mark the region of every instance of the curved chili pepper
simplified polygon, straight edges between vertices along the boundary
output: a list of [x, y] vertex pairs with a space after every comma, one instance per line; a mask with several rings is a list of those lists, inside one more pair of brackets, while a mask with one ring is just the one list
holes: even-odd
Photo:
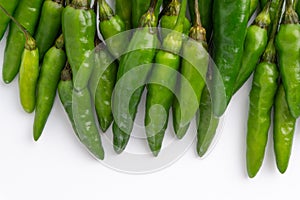
[[44, 58], [37, 86], [37, 90], [36, 107], [34, 123], [33, 128], [33, 132], [34, 140], [38, 140], [41, 135], [47, 120], [52, 108], [56, 94], [57, 86], [59, 82], [62, 69], [63, 69], [66, 62], [66, 55], [63, 49], [64, 45], [63, 36], [62, 34], [56, 41], [55, 45], [47, 51]]
[[147, 93], [146, 105], [145, 124], [148, 143], [151, 150], [154, 156], [157, 156], [160, 151], [165, 131], [167, 127], [169, 112], [169, 110], [172, 104], [174, 97], [173, 91], [175, 91], [176, 84], [177, 80], [177, 71], [180, 65], [180, 56], [178, 55], [181, 50], [183, 41], [181, 34], [183, 30], [185, 16], [187, 4], [187, 0], [183, 0], [181, 6], [180, 13], [177, 20], [176, 25], [172, 32], [169, 33], [164, 40], [162, 46], [163, 50], [159, 50], [155, 58], [155, 65], [150, 76], [150, 84], [147, 85], [148, 92]]
[[300, 116], [300, 62], [299, 58], [300, 54], [300, 26], [298, 22], [298, 17], [292, 6], [292, 1], [288, 0], [284, 17], [283, 23], [281, 25], [276, 38], [276, 45], [278, 53], [279, 67], [284, 88], [285, 88], [287, 101], [292, 115], [296, 118]]
[[90, 82], [90, 86], [91, 92], [94, 98], [94, 102], [98, 119], [99, 125], [103, 132], [106, 132], [113, 120], [112, 110], [111, 107], [112, 95], [114, 88], [116, 80], [117, 71], [118, 67], [116, 62], [113, 62], [114, 58], [110, 55], [105, 46], [96, 35], [95, 44], [96, 44], [95, 51], [95, 65], [94, 70], [92, 74]]
[[[152, 0], [151, 5], [147, 12], [142, 16], [139, 29], [134, 34], [128, 46], [128, 53], [121, 57], [117, 78], [118, 81], [116, 87], [118, 91], [115, 89], [113, 101], [113, 110], [115, 122], [113, 124], [114, 144], [114, 148], [117, 153], [121, 153], [125, 148], [129, 140], [138, 106], [145, 86], [144, 86], [151, 68], [152, 62], [155, 56], [157, 47], [159, 43], [157, 32], [155, 28], [157, 24], [157, 19], [155, 16], [154, 9], [156, 6], [157, 0]], [[128, 101], [124, 101], [129, 94], [131, 96]]]
[[234, 93], [236, 93], [240, 88], [248, 79], [254, 70], [256, 66], [256, 65], [264, 51], [266, 47], [268, 40], [268, 33], [267, 29], [270, 23], [270, 17], [269, 13], [270, 1], [264, 8], [260, 14], [256, 17], [254, 24], [249, 27], [248, 27], [245, 40], [244, 49], [241, 65], [236, 81], [234, 87]]
[[[213, 50], [213, 59], [217, 70], [214, 70], [213, 81], [213, 88], [212, 95], [214, 103], [214, 112], [217, 116], [221, 116], [225, 111], [228, 104], [233, 94], [233, 88], [240, 68], [240, 64], [242, 60], [243, 50], [247, 28], [247, 24], [250, 10], [250, 0], [229, 1], [225, 0], [214, 1], [213, 29], [214, 27], [213, 42], [214, 47]], [[225, 90], [226, 101], [224, 98], [224, 88]]]
[[89, 4], [87, 0], [73, 0], [71, 4], [64, 8], [62, 15], [62, 28], [65, 41], [65, 45], [66, 51], [68, 58], [72, 71], [74, 84], [74, 88], [79, 91], [87, 87], [93, 68], [92, 55], [94, 48], [94, 38], [96, 30], [96, 20], [95, 14], [93, 10], [89, 9]]
[[132, 2], [132, 0], [125, 0], [127, 1], [121, 0], [116, 0], [115, 4], [116, 4], [115, 10], [116, 15], [120, 16], [120, 18], [124, 21], [126, 29], [126, 30], [130, 30], [132, 26], [131, 25]]
[[36, 43], [37, 41], [37, 46], [39, 50], [40, 56], [39, 55], [40, 60], [42, 60], [44, 56], [45, 53], [51, 48], [57, 37], [61, 28], [61, 20], [62, 12], [64, 7], [63, 6], [64, 0], [46, 0], [43, 5], [42, 8], [40, 19], [35, 35]]
[[[24, 35], [16, 25], [15, 23], [11, 23], [7, 40], [4, 57], [2, 73], [4, 83], [9, 83], [15, 78], [19, 71], [22, 55], [24, 48], [25, 44], [25, 40], [26, 40]], [[14, 14], [14, 17], [32, 36], [34, 32], [36, 25], [38, 22], [40, 12], [42, 4], [43, 4], [44, 0], [30, 0], [32, 1], [25, 0], [21, 0]]]
[[277, 92], [275, 100], [274, 109], [273, 133], [274, 147], [275, 154], [277, 167], [280, 172], [283, 173], [285, 172], [288, 166], [289, 160], [291, 153], [292, 146], [295, 128], [296, 120], [291, 114], [287, 103], [286, 98], [285, 91], [283, 85], [281, 84]]
[[[5, 0], [0, 0], [0, 4], [10, 15], [14, 15], [13, 14], [18, 5], [20, 0], [9, 0], [11, 1]], [[10, 21], [10, 19], [9, 17], [5, 15], [1, 15], [0, 22], [0, 40], [2, 40], [4, 33], [5, 33], [7, 28]], [[0, 13], [2, 12], [0, 9]]]
[[[199, 107], [202, 92], [205, 85], [205, 79], [208, 67], [209, 59], [209, 55], [207, 51], [206, 32], [204, 28], [202, 27], [198, 7], [198, 0], [195, 0], [194, 2], [196, 10], [196, 15], [193, 27], [190, 30], [189, 39], [183, 43], [182, 50], [183, 58], [181, 64], [181, 72], [182, 76], [180, 84], [177, 98], [174, 102], [173, 107], [173, 125], [175, 133], [178, 138], [182, 138], [185, 134], [189, 126], [190, 121], [191, 121]], [[189, 90], [189, 87], [192, 87], [192, 90]]]

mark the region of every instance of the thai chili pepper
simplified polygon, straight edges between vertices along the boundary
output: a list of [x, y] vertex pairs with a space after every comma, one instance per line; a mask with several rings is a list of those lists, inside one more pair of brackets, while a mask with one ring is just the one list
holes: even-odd
[[251, 92], [250, 93], [250, 107], [248, 116], [247, 137], [247, 149], [246, 153], [247, 163], [247, 168], [248, 174], [251, 178], [255, 176], [259, 170], [262, 164], [265, 152], [265, 148], [267, 143], [268, 138], [268, 134], [271, 121], [271, 110], [274, 102], [274, 98], [278, 87], [278, 79], [279, 73], [276, 64], [276, 51], [274, 41], [278, 26], [281, 15], [283, 0], [280, 1], [280, 6], [276, 14], [276, 17], [272, 27], [270, 38], [266, 49], [263, 55], [262, 60], [256, 68], [254, 75]]
[[157, 156], [160, 151], [161, 147], [168, 121], [169, 110], [172, 104], [174, 97], [173, 91], [175, 91], [177, 79], [178, 70], [180, 65], [180, 58], [179, 53], [181, 49], [183, 41], [182, 35], [184, 24], [184, 22], [187, 4], [187, 0], [183, 0], [181, 6], [180, 13], [174, 29], [166, 37], [163, 42], [162, 46], [162, 50], [159, 50], [155, 58], [155, 62], [156, 64], [153, 68], [150, 78], [150, 84], [147, 85], [148, 93], [147, 91], [146, 105], [145, 124], [148, 143], [151, 150], [154, 156]]
[[73, 96], [72, 98], [73, 93], [73, 89], [72, 74], [70, 66], [68, 62], [67, 62], [64, 69], [62, 70], [61, 75], [61, 80], [59, 81], [58, 88], [58, 93], [62, 104], [68, 116], [70, 122], [77, 137], [80, 139], [78, 134], [77, 129], [75, 125], [73, 111]]
[[174, 100], [173, 109], [173, 124], [176, 136], [181, 139], [185, 134], [189, 126], [190, 121], [191, 121], [199, 107], [202, 91], [205, 86], [206, 75], [208, 67], [209, 59], [209, 55], [207, 51], [206, 34], [205, 29], [202, 27], [198, 7], [198, 0], [194, 0], [195, 7], [194, 5], [196, 15], [195, 20], [189, 34], [190, 38], [184, 42], [182, 48], [182, 52], [183, 58], [181, 64], [181, 72], [182, 76], [178, 91], [178, 95], [176, 100]]
[[285, 172], [288, 166], [290, 156], [292, 147], [294, 133], [296, 121], [296, 119], [291, 115], [286, 99], [286, 97], [284, 88], [281, 83], [277, 92], [275, 100], [274, 109], [274, 116], [273, 133], [274, 147], [277, 167], [281, 173]]
[[116, 5], [115, 10], [116, 15], [117, 15], [123, 20], [125, 24], [126, 30], [130, 30], [131, 28], [131, 20], [132, 4], [132, 0], [126, 0], [128, 1], [120, 0], [116, 0]]
[[219, 118], [214, 115], [213, 110], [213, 106], [211, 97], [208, 87], [205, 87], [201, 96], [201, 99], [199, 109], [196, 116], [197, 116], [197, 152], [200, 157], [203, 157], [211, 145], [212, 142], [215, 136], [216, 132], [219, 122]]
[[[168, 33], [170, 33], [173, 28], [175, 27], [180, 10], [180, 5], [181, 3], [177, 0], [171, 0], [170, 4], [164, 9], [164, 13], [162, 17], [161, 18], [160, 25], [161, 23], [161, 28], [163, 28], [162, 33], [162, 40], [164, 40]], [[191, 25], [188, 19], [186, 18], [185, 17], [184, 24], [183, 33], [188, 34], [191, 27]], [[166, 29], [168, 30], [163, 30]]]
[[34, 123], [33, 128], [33, 132], [34, 140], [38, 140], [41, 135], [45, 125], [48, 117], [50, 113], [55, 99], [57, 87], [60, 79], [61, 72], [65, 65], [66, 61], [66, 55], [63, 49], [64, 45], [63, 35], [60, 35], [56, 41], [54, 46], [47, 51], [44, 58], [37, 86], [37, 90], [36, 107]]
[[[20, 66], [22, 54], [24, 49], [25, 44], [25, 40], [26, 40], [24, 35], [16, 25], [15, 23], [11, 23], [7, 40], [4, 57], [2, 74], [3, 76], [3, 81], [6, 83], [10, 83], [15, 77], [18, 74]], [[30, 0], [32, 1], [25, 0], [21, 0], [14, 14], [14, 17], [32, 36], [39, 18], [41, 7], [44, 1], [45, 0]]]
[[[212, 13], [213, 1], [215, 0], [198, 0], [198, 8], [201, 15], [201, 22], [206, 31], [206, 37], [208, 42], [209, 42], [212, 34]], [[195, 21], [195, 11], [194, 0], [189, 0], [189, 9], [192, 22]]]
[[[128, 45], [128, 40], [129, 36], [128, 33], [121, 34], [122, 32], [126, 31], [126, 28], [125, 23], [119, 16], [114, 14], [113, 11], [105, 0], [98, 0], [99, 6], [99, 15], [100, 21], [99, 28], [101, 33], [103, 37], [106, 41], [107, 46], [110, 52], [117, 58], [119, 58], [124, 52]], [[117, 35], [118, 34], [120, 35], [114, 38], [113, 37]]]
[[[148, 9], [151, 2], [151, 0], [132, 0], [132, 28], [138, 28], [138, 27], [140, 24], [141, 17], [147, 12], [147, 8]], [[163, 0], [158, 0], [158, 1], [155, 8], [155, 17], [158, 18], [158, 13], [159, 15], [161, 5]]]
[[140, 23], [140, 28], [136, 30], [128, 46], [128, 53], [121, 58], [117, 78], [118, 81], [115, 87], [113, 102], [114, 124], [113, 123], [114, 144], [114, 148], [117, 153], [121, 153], [125, 148], [128, 142], [133, 126], [133, 121], [134, 121], [140, 99], [142, 95], [148, 75], [152, 67], [152, 62], [155, 56], [156, 49], [159, 45], [159, 41], [156, 28], [157, 24], [157, 19], [155, 16], [154, 9], [158, 0], [152, 0], [151, 5], [147, 12], [142, 17]]
[[213, 26], [214, 30], [213, 39], [213, 59], [215, 63], [216, 69], [214, 69], [213, 82], [213, 89], [212, 94], [214, 106], [214, 112], [217, 116], [221, 116], [224, 112], [233, 94], [233, 89], [240, 67], [242, 59], [244, 43], [247, 29], [247, 25], [250, 9], [250, 0], [229, 1], [223, 0], [214, 1], [213, 14]]
[[100, 40], [97, 35], [95, 38], [95, 65], [94, 70], [92, 74], [90, 82], [90, 86], [91, 92], [94, 98], [94, 102], [98, 119], [98, 121], [103, 132], [106, 132], [113, 120], [112, 110], [111, 108], [112, 94], [114, 89], [116, 78], [118, 66], [116, 62], [113, 62], [113, 57], [109, 53], [105, 46]]
[[[0, 5], [11, 15], [13, 15], [14, 12], [19, 3], [20, 0], [9, 0], [11, 1], [5, 0], [0, 0]], [[4, 34], [6, 31], [8, 25], [10, 21], [10, 18], [7, 16], [1, 13], [3, 11], [0, 11], [1, 15], [0, 22], [0, 40], [2, 39]]]
[[264, 8], [261, 13], [257, 16], [254, 22], [247, 30], [244, 46], [244, 50], [240, 69], [234, 86], [234, 93], [238, 91], [242, 85], [246, 82], [254, 70], [256, 66], [256, 65], [264, 51], [266, 47], [268, 40], [268, 33], [267, 29], [270, 23], [270, 17], [269, 13], [270, 1]]
[[62, 12], [64, 8], [63, 6], [64, 0], [46, 0], [43, 5], [42, 8], [40, 19], [35, 35], [36, 43], [37, 41], [37, 46], [39, 50], [40, 56], [39, 55], [40, 60], [42, 60], [44, 56], [45, 53], [51, 48], [57, 37], [61, 28], [61, 18]]
[[87, 0], [73, 0], [71, 4], [64, 8], [62, 15], [62, 28], [65, 41], [65, 46], [68, 59], [72, 70], [73, 78], [74, 89], [79, 91], [87, 87], [91, 74], [93, 70], [93, 58], [94, 42], [94, 38], [96, 31], [96, 23], [95, 14], [93, 10], [89, 9], [89, 5]]
[[285, 13], [283, 22], [281, 25], [276, 38], [276, 45], [278, 53], [279, 67], [284, 88], [285, 88], [287, 101], [292, 115], [296, 118], [296, 117], [300, 116], [300, 59], [299, 61], [300, 53], [300, 26], [298, 23], [298, 17], [292, 6], [292, 1], [288, 0]]

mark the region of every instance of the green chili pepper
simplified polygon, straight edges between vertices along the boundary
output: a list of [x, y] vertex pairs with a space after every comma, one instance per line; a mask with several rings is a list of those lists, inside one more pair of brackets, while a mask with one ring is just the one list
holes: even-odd
[[[11, 1], [5, 0], [0, 0], [0, 5], [6, 10], [7, 10], [10, 15], [14, 15], [13, 14], [18, 5], [20, 0], [9, 0]], [[6, 31], [8, 25], [10, 21], [10, 19], [9, 17], [5, 15], [1, 15], [0, 22], [0, 40], [2, 39], [4, 34]], [[2, 12], [1, 10], [0, 13]]]
[[[25, 44], [25, 40], [26, 40], [24, 35], [16, 25], [15, 23], [11, 23], [7, 40], [4, 57], [2, 73], [4, 82], [9, 84], [15, 77], [18, 74], [20, 66], [22, 55], [24, 48]], [[30, 0], [32, 1], [25, 0], [21, 0], [14, 14], [14, 17], [32, 36], [34, 32], [36, 25], [38, 22], [41, 7], [44, 1], [45, 0]]]
[[61, 79], [58, 85], [58, 93], [62, 104], [68, 116], [70, 122], [77, 137], [80, 139], [78, 134], [77, 129], [75, 125], [73, 111], [73, 99], [72, 95], [73, 93], [73, 89], [72, 74], [69, 63], [67, 62], [64, 69], [62, 70], [61, 75]]
[[[189, 126], [190, 121], [191, 121], [199, 107], [202, 91], [205, 85], [205, 79], [208, 67], [209, 55], [207, 51], [206, 34], [205, 29], [202, 27], [198, 7], [198, 0], [195, 0], [194, 2], [196, 10], [196, 15], [194, 24], [190, 31], [190, 38], [183, 43], [182, 51], [183, 57], [181, 67], [181, 72], [182, 76], [180, 84], [177, 98], [174, 102], [173, 107], [173, 124], [176, 135], [178, 138], [182, 138], [185, 134]], [[189, 87], [192, 87], [192, 90], [189, 90]]]
[[201, 96], [200, 106], [196, 116], [197, 118], [197, 152], [200, 157], [203, 157], [209, 148], [215, 136], [216, 132], [219, 122], [219, 118], [214, 115], [213, 110], [213, 106], [210, 93], [208, 89], [208, 87], [205, 87]]
[[246, 155], [247, 159], [247, 168], [248, 174], [251, 178], [255, 176], [259, 170], [262, 164], [265, 152], [265, 148], [267, 143], [268, 138], [268, 134], [271, 121], [271, 111], [277, 89], [278, 77], [279, 75], [275, 60], [276, 56], [276, 51], [274, 43], [274, 39], [276, 34], [279, 20], [280, 19], [283, 1], [280, 1], [280, 6], [276, 14], [276, 17], [272, 27], [272, 29], [269, 41], [261, 62], [256, 68], [254, 75], [251, 92], [250, 93], [250, 107], [248, 119], [247, 138], [247, 151]]
[[174, 96], [173, 91], [175, 91], [176, 84], [177, 80], [177, 71], [180, 65], [180, 56], [178, 55], [181, 50], [182, 45], [183, 41], [181, 32], [183, 32], [184, 22], [187, 4], [187, 0], [183, 0], [177, 22], [175, 27], [173, 31], [168, 34], [164, 40], [162, 46], [162, 50], [159, 50], [155, 58], [155, 62], [156, 64], [153, 68], [152, 73], [150, 77], [150, 84], [147, 85], [148, 92], [147, 93], [146, 105], [145, 124], [148, 143], [151, 150], [154, 156], [157, 156], [160, 151], [165, 131], [167, 127], [169, 110], [172, 104]]
[[285, 172], [288, 166], [290, 156], [292, 147], [294, 132], [295, 128], [296, 120], [291, 114], [287, 103], [284, 88], [282, 85], [280, 85], [276, 95], [275, 103], [274, 108], [274, 118], [273, 131], [274, 147], [276, 159], [277, 167], [281, 173]]
[[95, 106], [98, 119], [100, 126], [103, 132], [106, 132], [113, 120], [113, 117], [111, 107], [112, 95], [114, 88], [116, 79], [117, 69], [117, 63], [112, 61], [114, 60], [107, 50], [104, 44], [100, 40], [97, 35], [95, 40], [96, 45], [95, 52], [95, 65], [93, 73], [91, 77], [90, 84], [91, 93], [93, 94], [94, 98]]
[[65, 41], [65, 45], [66, 51], [70, 65], [72, 69], [74, 85], [74, 89], [79, 91], [87, 87], [89, 80], [91, 74], [93, 69], [92, 55], [94, 47], [94, 38], [96, 30], [95, 14], [93, 10], [89, 9], [89, 4], [87, 0], [73, 0], [71, 4], [64, 9], [62, 15], [62, 28]]
[[[212, 13], [213, 1], [215, 0], [198, 0], [198, 8], [201, 15], [201, 22], [203, 27], [205, 28], [206, 32], [207, 41], [211, 41], [210, 40], [212, 33]], [[194, 0], [189, 0], [189, 9], [192, 22], [193, 21], [195, 21], [195, 11]]]
[[[132, 26], [133, 28], [137, 28], [140, 24], [141, 17], [147, 12], [147, 10], [149, 7], [151, 0], [132, 0]], [[158, 0], [158, 1], [155, 8], [155, 17], [158, 18], [158, 13], [159, 15], [161, 5], [163, 0]]]
[[293, 4], [294, 8], [298, 15], [299, 17], [300, 13], [300, 1], [299, 0], [295, 0]]
[[251, 0], [250, 3], [250, 12], [249, 19], [251, 17], [257, 8], [258, 6], [258, 0]]
[[[161, 23], [161, 28], [167, 29], [169, 30], [162, 30], [162, 40], [164, 40], [168, 33], [170, 33], [173, 28], [174, 30], [174, 28], [176, 24], [180, 9], [180, 2], [177, 0], [171, 0], [170, 4], [164, 9], [164, 13], [162, 17], [161, 18], [160, 25]], [[184, 24], [183, 33], [188, 34], [191, 27], [191, 25], [188, 19], [186, 18], [185, 17]]]
[[[243, 0], [235, 1], [219, 0], [214, 2], [213, 26], [214, 30], [213, 39], [213, 59], [217, 70], [214, 70], [213, 81], [213, 89], [212, 94], [214, 106], [214, 112], [217, 116], [221, 116], [224, 112], [233, 94], [233, 89], [240, 67], [242, 59], [244, 43], [247, 29], [247, 25], [250, 9], [250, 0]], [[225, 90], [225, 95], [226, 99], [224, 99], [224, 88]]]
[[101, 33], [103, 37], [106, 41], [107, 46], [110, 52], [117, 58], [119, 58], [124, 52], [128, 45], [128, 34], [122, 34], [115, 39], [108, 39], [116, 35], [125, 31], [126, 31], [126, 28], [125, 23], [119, 16], [114, 14], [113, 11], [105, 0], [98, 0], [99, 4], [99, 13], [100, 21], [99, 28]]
[[264, 8], [262, 12], [256, 17], [254, 24], [249, 27], [248, 27], [244, 46], [244, 50], [240, 69], [234, 86], [234, 93], [238, 91], [242, 85], [246, 82], [255, 68], [256, 65], [264, 51], [266, 47], [268, 40], [268, 34], [267, 29], [270, 23], [270, 17], [269, 13], [270, 1]]
[[[128, 142], [133, 127], [133, 123], [137, 110], [138, 105], [145, 86], [144, 85], [152, 66], [152, 62], [155, 56], [156, 50], [159, 44], [159, 41], [156, 28], [154, 28], [157, 24], [157, 19], [154, 13], [154, 7], [156, 6], [157, 0], [152, 0], [151, 5], [147, 12], [142, 16], [139, 29], [134, 34], [128, 46], [128, 53], [121, 58], [117, 78], [118, 81], [116, 87], [113, 100], [113, 112], [115, 121], [113, 125], [114, 143], [114, 148], [117, 153], [121, 153], [125, 148]], [[127, 101], [123, 100], [125, 99], [130, 99]]]
[[265, 6], [268, 2], [270, 0], [260, 0], [260, 4], [261, 8], [265, 7]]
[[287, 101], [292, 115], [296, 118], [296, 117], [300, 116], [300, 58], [299, 60], [300, 52], [300, 26], [298, 23], [298, 17], [292, 6], [292, 1], [288, 0], [284, 17], [283, 23], [281, 25], [276, 38], [276, 45], [278, 53], [279, 67], [284, 88], [285, 88]]
[[132, 4], [132, 0], [125, 0], [127, 1], [121, 0], [116, 0], [116, 15], [120, 16], [120, 18], [124, 21], [126, 29], [127, 30], [131, 29], [131, 20]]
[[63, 6], [64, 0], [46, 0], [44, 3], [42, 8], [40, 20], [35, 34], [35, 37], [39, 51], [40, 55], [40, 60], [42, 60], [44, 56], [45, 53], [50, 49], [58, 35], [61, 28], [61, 18], [62, 12], [64, 7]]
[[41, 69], [40, 75], [37, 86], [37, 99], [34, 123], [33, 130], [34, 139], [37, 141], [41, 135], [45, 125], [48, 117], [50, 113], [55, 99], [57, 87], [60, 79], [61, 72], [66, 62], [66, 55], [63, 49], [64, 45], [63, 36], [62, 34], [56, 41], [55, 45], [46, 52]]

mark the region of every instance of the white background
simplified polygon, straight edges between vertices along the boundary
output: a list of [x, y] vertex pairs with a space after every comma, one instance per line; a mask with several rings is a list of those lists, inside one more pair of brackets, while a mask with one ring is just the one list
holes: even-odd
[[[155, 173], [140, 175], [132, 175], [118, 172], [104, 166], [90, 156], [74, 137], [72, 129], [57, 97], [52, 113], [49, 118], [42, 137], [37, 143], [32, 140], [32, 126], [34, 114], [26, 114], [22, 109], [19, 102], [17, 80], [6, 86], [1, 80], [0, 87], [0, 178], [0, 200], [11, 200], [28, 199], [33, 200], [74, 199], [105, 199], [109, 198], [118, 199], [144, 200], [163, 199], [252, 199], [295, 199], [299, 196], [300, 178], [300, 140], [298, 130], [296, 131], [294, 145], [289, 168], [285, 174], [281, 175], [276, 168], [271, 136], [269, 141], [263, 166], [257, 176], [253, 179], [247, 178], [245, 162], [245, 141], [248, 106], [248, 95], [250, 87], [250, 82], [233, 98], [226, 113], [225, 124], [218, 142], [212, 152], [204, 159], [199, 159], [196, 154], [193, 145], [182, 158], [167, 168]], [[2, 72], [3, 55], [5, 40], [0, 42], [0, 67]]]

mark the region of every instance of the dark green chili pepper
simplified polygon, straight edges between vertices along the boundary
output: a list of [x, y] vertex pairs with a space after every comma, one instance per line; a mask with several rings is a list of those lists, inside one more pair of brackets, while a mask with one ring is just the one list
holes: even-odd
[[213, 110], [213, 106], [210, 93], [208, 89], [208, 87], [205, 87], [201, 96], [201, 99], [199, 109], [196, 116], [197, 118], [197, 152], [200, 157], [203, 157], [209, 148], [215, 136], [216, 132], [219, 122], [219, 118], [214, 115]]
[[78, 134], [77, 129], [75, 125], [73, 111], [73, 100], [72, 93], [73, 95], [73, 90], [72, 73], [68, 62], [66, 65], [64, 69], [62, 70], [61, 75], [61, 79], [58, 85], [58, 93], [62, 104], [68, 116], [70, 122], [77, 137], [80, 139]]
[[[203, 27], [205, 28], [206, 32], [207, 41], [209, 42], [212, 34], [212, 13], [213, 1], [215, 0], [198, 0], [198, 8], [201, 15], [201, 22]], [[195, 11], [194, 0], [189, 0], [189, 9], [191, 17], [192, 23], [195, 19]]]
[[293, 4], [294, 8], [298, 15], [299, 17], [300, 13], [300, 1], [299, 0], [295, 0]]
[[[141, 17], [147, 12], [147, 10], [149, 7], [151, 0], [132, 0], [132, 28], [137, 28], [140, 24]], [[158, 13], [159, 15], [161, 5], [163, 0], [158, 0], [158, 1], [155, 8], [155, 17], [158, 18]]]
[[294, 132], [295, 128], [296, 120], [291, 114], [287, 103], [284, 88], [282, 85], [280, 85], [276, 95], [275, 103], [274, 108], [274, 118], [273, 131], [274, 147], [276, 159], [277, 167], [281, 173], [285, 172], [288, 166], [290, 156], [292, 147]]
[[113, 120], [112, 110], [111, 107], [112, 95], [114, 88], [116, 79], [117, 71], [117, 63], [112, 61], [114, 60], [107, 50], [104, 44], [99, 40], [98, 36], [96, 36], [95, 43], [96, 44], [95, 51], [95, 65], [94, 70], [91, 77], [90, 84], [91, 93], [93, 94], [96, 111], [101, 130], [105, 133], [111, 124]]
[[108, 39], [116, 35], [125, 31], [126, 31], [126, 28], [125, 23], [120, 17], [120, 16], [114, 14], [113, 11], [105, 0], [98, 0], [99, 6], [99, 15], [100, 21], [99, 28], [101, 33], [103, 37], [106, 41], [107, 46], [110, 52], [117, 58], [119, 58], [124, 52], [128, 45], [128, 34], [123, 34], [117, 37], [117, 39]]
[[[9, 0], [11, 1], [5, 0], [0, 0], [0, 4], [3, 8], [7, 10], [7, 11], [10, 15], [14, 15], [13, 14], [18, 5], [20, 0]], [[1, 14], [0, 23], [0, 40], [2, 39], [4, 34], [6, 31], [8, 25], [10, 21], [10, 18], [8, 16], [4, 15]], [[0, 13], [2, 12], [1, 10]]]
[[175, 90], [177, 79], [177, 71], [180, 65], [180, 58], [179, 53], [181, 49], [183, 41], [182, 35], [184, 24], [184, 22], [187, 4], [187, 0], [183, 0], [177, 22], [175, 27], [172, 32], [169, 33], [164, 40], [162, 46], [163, 50], [159, 50], [155, 58], [155, 62], [156, 64], [153, 68], [150, 78], [150, 84], [147, 85], [148, 92], [147, 93], [146, 105], [145, 124], [148, 143], [151, 150], [154, 156], [157, 156], [160, 151], [165, 131], [167, 127], [168, 120], [169, 110], [172, 104], [174, 97], [173, 93]]
[[[162, 30], [162, 40], [164, 40], [168, 33], [170, 33], [174, 28], [176, 24], [177, 20], [180, 10], [180, 5], [181, 3], [177, 0], [171, 0], [170, 4], [164, 9], [164, 13], [162, 17], [161, 18], [160, 25], [161, 23], [161, 28], [167, 29], [169, 30]], [[188, 19], [186, 18], [185, 17], [184, 24], [183, 33], [188, 34], [191, 27], [191, 25]]]
[[[22, 54], [25, 44], [25, 40], [26, 40], [24, 35], [16, 25], [15, 23], [11, 23], [7, 40], [4, 57], [2, 73], [4, 82], [9, 84], [15, 77], [18, 74], [20, 66]], [[45, 0], [21, 0], [14, 14], [14, 17], [32, 36], [34, 32], [36, 25], [38, 22], [41, 7], [44, 1]]]
[[296, 117], [300, 116], [300, 58], [299, 60], [300, 52], [300, 26], [298, 23], [298, 17], [292, 6], [292, 1], [288, 0], [284, 17], [283, 23], [281, 25], [276, 38], [276, 45], [278, 53], [279, 67], [284, 88], [285, 88], [287, 101], [292, 115], [296, 118]]
[[64, 7], [63, 6], [64, 0], [46, 0], [44, 3], [42, 8], [40, 20], [35, 34], [35, 37], [39, 51], [40, 55], [40, 60], [42, 60], [44, 56], [45, 53], [50, 49], [58, 35], [61, 28], [61, 18], [62, 12]]
[[132, 0], [116, 0], [116, 11], [116, 15], [120, 16], [120, 18], [124, 21], [126, 29], [127, 30], [131, 29], [131, 20], [132, 4]]
[[266, 47], [268, 40], [268, 33], [267, 29], [270, 23], [270, 17], [269, 13], [270, 1], [264, 8], [260, 14], [256, 17], [254, 24], [250, 26], [247, 30], [246, 37], [244, 45], [244, 50], [240, 69], [234, 86], [234, 93], [238, 91], [243, 84], [245, 83], [252, 73], [255, 68], [256, 65], [264, 51]]
[[93, 69], [93, 60], [92, 55], [94, 48], [94, 38], [96, 30], [96, 20], [95, 14], [93, 10], [89, 9], [89, 5], [87, 0], [73, 0], [71, 4], [64, 8], [62, 15], [62, 28], [65, 41], [65, 45], [66, 51], [70, 65], [72, 69], [73, 76], [74, 88], [79, 91], [87, 87], [89, 80], [91, 74]]
[[[157, 24], [157, 19], [154, 13], [154, 8], [157, 2], [156, 0], [152, 0], [151, 5], [147, 12], [142, 16], [139, 29], [134, 34], [128, 46], [128, 53], [121, 58], [117, 77], [118, 81], [116, 87], [113, 100], [113, 112], [115, 121], [113, 125], [114, 143], [114, 148], [117, 153], [121, 153], [125, 148], [128, 142], [133, 127], [133, 123], [137, 110], [138, 105], [144, 89], [147, 78], [152, 66], [152, 62], [155, 56], [156, 50], [159, 44], [159, 41], [156, 28], [154, 28]], [[128, 102], [124, 101], [129, 95], [129, 99]]]
[[[181, 72], [182, 76], [180, 84], [177, 98], [174, 102], [173, 107], [173, 124], [176, 136], [181, 139], [185, 134], [189, 126], [190, 121], [191, 121], [199, 107], [202, 91], [205, 85], [205, 79], [208, 67], [209, 59], [209, 55], [207, 51], [206, 34], [205, 29], [202, 27], [198, 7], [198, 0], [195, 0], [194, 2], [196, 10], [196, 15], [194, 24], [190, 31], [190, 38], [183, 43], [182, 51], [183, 57], [181, 65]], [[189, 87], [192, 87], [191, 93], [189, 93]]]
[[45, 125], [48, 117], [50, 113], [55, 99], [57, 87], [60, 79], [61, 72], [66, 62], [66, 55], [63, 49], [64, 45], [63, 36], [62, 34], [56, 41], [55, 45], [46, 52], [41, 69], [40, 75], [37, 86], [37, 90], [36, 107], [34, 123], [33, 128], [33, 132], [34, 140], [38, 140], [41, 135]]
[[[213, 81], [213, 89], [212, 94], [214, 106], [214, 112], [217, 116], [221, 116], [224, 112], [233, 94], [233, 88], [239, 71], [242, 58], [245, 38], [247, 29], [247, 25], [250, 9], [250, 0], [229, 1], [225, 0], [214, 1], [213, 26], [214, 30], [213, 39], [213, 59], [217, 70], [214, 70]], [[224, 98], [224, 88], [225, 90], [226, 101]]]
[[260, 4], [261, 8], [265, 7], [265, 6], [268, 2], [270, 0], [260, 0]]
[[247, 149], [246, 153], [247, 163], [247, 168], [248, 174], [251, 178], [255, 176], [259, 170], [262, 164], [265, 152], [265, 148], [267, 143], [268, 138], [268, 134], [271, 121], [271, 111], [274, 101], [274, 99], [278, 86], [277, 87], [279, 73], [276, 64], [276, 51], [274, 41], [278, 26], [281, 15], [281, 9], [283, 4], [283, 0], [280, 0], [280, 7], [277, 11], [275, 20], [272, 26], [272, 29], [269, 41], [266, 49], [263, 55], [262, 60], [255, 70], [254, 75], [251, 92], [250, 93], [250, 107], [248, 116], [247, 139]]

